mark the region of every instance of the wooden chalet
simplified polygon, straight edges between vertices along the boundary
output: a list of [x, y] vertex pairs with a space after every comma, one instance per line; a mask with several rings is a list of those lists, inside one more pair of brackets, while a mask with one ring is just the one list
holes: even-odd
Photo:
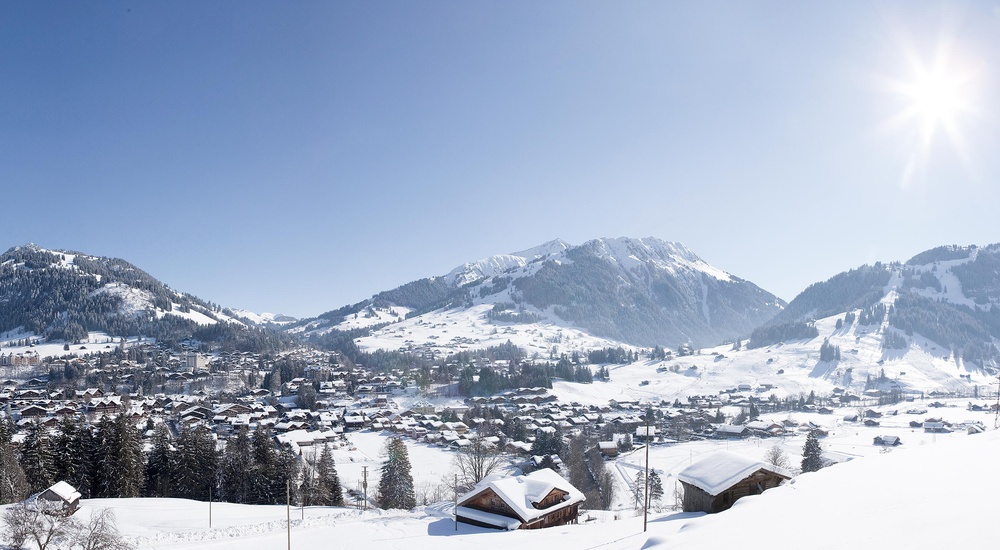
[[874, 438], [873, 444], [881, 446], [899, 446], [902, 442], [898, 436], [890, 435], [881, 435]]
[[81, 493], [64, 481], [60, 481], [35, 496], [36, 501], [44, 504], [46, 511], [55, 508], [63, 515], [69, 516], [75, 513], [79, 505]]
[[600, 453], [604, 456], [609, 457], [615, 457], [619, 455], [619, 450], [616, 441], [598, 441], [598, 449]]
[[20, 410], [20, 418], [36, 418], [48, 416], [49, 412], [47, 408], [39, 405], [33, 404], [25, 407]]
[[545, 468], [524, 476], [488, 477], [481, 482], [471, 491], [459, 499], [456, 511], [458, 521], [477, 526], [507, 530], [545, 528], [577, 522], [579, 505], [586, 500], [583, 494], [553, 470]]
[[683, 511], [715, 513], [726, 510], [742, 497], [759, 494], [766, 490], [777, 486], [782, 482], [792, 477], [786, 470], [727, 451], [718, 451], [684, 469], [677, 476], [684, 489]]

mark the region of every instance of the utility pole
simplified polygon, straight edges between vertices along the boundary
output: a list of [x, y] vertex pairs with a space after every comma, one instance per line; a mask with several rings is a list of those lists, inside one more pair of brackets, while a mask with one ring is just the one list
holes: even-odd
[[454, 508], [455, 520], [455, 531], [458, 531], [457, 508], [458, 506], [457, 479], [457, 472], [454, 476], [454, 494], [455, 504]]
[[997, 376], [998, 381], [997, 401], [996, 408], [996, 415], [995, 419], [994, 430], [1000, 428], [1000, 375]]
[[644, 496], [643, 511], [643, 532], [647, 532], [647, 514], [649, 498], [649, 457], [650, 435], [650, 410], [647, 410], [646, 419], [646, 426], [645, 435], [646, 439], [645, 460]]
[[367, 490], [368, 486], [367, 475], [367, 471], [368, 467], [363, 465], [363, 510], [367, 510]]
[[212, 488], [213, 487], [209, 486], [209, 524], [210, 530], [212, 526]]
[[291, 546], [290, 542], [290, 480], [286, 480], [286, 514], [287, 536], [287, 546], [288, 550], [290, 550]]

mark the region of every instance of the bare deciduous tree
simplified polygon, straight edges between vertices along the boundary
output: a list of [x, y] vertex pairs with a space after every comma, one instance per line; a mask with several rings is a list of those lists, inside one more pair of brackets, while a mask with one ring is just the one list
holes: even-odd
[[77, 533], [76, 540], [83, 550], [127, 550], [133, 547], [121, 537], [117, 529], [116, 519], [112, 509], [103, 508], [94, 512], [87, 524], [78, 524], [76, 531]]
[[788, 456], [781, 448], [779, 444], [775, 444], [767, 450], [764, 457], [764, 461], [768, 464], [779, 468], [788, 469], [790, 465]]
[[472, 444], [459, 451], [453, 462], [454, 469], [458, 476], [459, 490], [469, 490], [492, 473], [499, 471], [506, 464], [507, 456], [494, 446], [486, 441], [482, 437], [478, 437], [473, 440]]
[[3, 514], [3, 521], [8, 541], [13, 548], [21, 548], [26, 539], [33, 541], [39, 550], [45, 550], [51, 547], [66, 547], [72, 538], [74, 519], [63, 514], [61, 506], [42, 500], [36, 500], [31, 503], [12, 506]]
[[126, 550], [133, 547], [118, 533], [114, 513], [109, 509], [102, 509], [94, 511], [86, 525], [75, 518], [64, 514], [61, 505], [37, 499], [27, 503], [13, 506], [7, 509], [2, 518], [5, 539], [10, 548], [19, 549], [29, 540], [40, 550], [51, 548], [78, 548], [82, 550]]

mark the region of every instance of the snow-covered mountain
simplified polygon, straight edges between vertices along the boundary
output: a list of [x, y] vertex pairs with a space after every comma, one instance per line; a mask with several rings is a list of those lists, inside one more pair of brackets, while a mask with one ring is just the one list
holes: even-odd
[[[395, 349], [423, 345], [434, 339], [456, 343], [455, 347], [483, 345], [488, 336], [533, 334], [536, 345], [546, 350], [565, 336], [646, 346], [716, 343], [744, 335], [779, 312], [785, 303], [757, 286], [708, 264], [683, 245], [651, 238], [601, 238], [574, 247], [558, 239], [524, 251], [493, 256], [458, 266], [446, 275], [419, 280], [293, 326], [293, 331], [318, 337], [334, 329], [345, 330], [366, 326], [375, 332], [360, 341], [366, 347]], [[438, 325], [443, 331], [419, 330]]]
[[1000, 357], [996, 344], [1000, 334], [1000, 243], [987, 246], [945, 246], [922, 252], [904, 263], [866, 265], [837, 275], [824, 282], [813, 284], [788, 304], [787, 308], [751, 335], [750, 346], [759, 347], [783, 341], [814, 337], [809, 326], [813, 320], [840, 316], [844, 331], [855, 325], [880, 338], [882, 348], [901, 355], [919, 346], [951, 360], [956, 365], [968, 371], [983, 370], [992, 374]]
[[49, 250], [33, 244], [11, 248], [0, 256], [0, 333], [15, 333], [27, 339], [76, 341], [86, 339], [92, 330], [116, 337], [142, 335], [174, 341], [193, 336], [200, 331], [204, 340], [246, 339], [252, 333], [259, 335], [253, 328], [255, 320], [208, 302], [191, 295], [174, 290], [125, 260], [62, 250]]

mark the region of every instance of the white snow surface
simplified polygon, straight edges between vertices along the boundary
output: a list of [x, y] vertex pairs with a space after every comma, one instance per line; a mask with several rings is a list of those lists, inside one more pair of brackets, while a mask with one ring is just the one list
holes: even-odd
[[648, 262], [655, 267], [673, 273], [684, 270], [700, 272], [722, 281], [731, 281], [731, 275], [710, 265], [681, 243], [664, 241], [651, 237], [636, 239], [623, 237], [597, 239], [584, 244], [584, 246], [591, 246], [598, 251], [598, 256], [627, 269], [631, 269], [644, 262]]
[[130, 316], [137, 316], [148, 310], [153, 310], [153, 297], [151, 293], [142, 289], [137, 289], [121, 283], [108, 283], [91, 293], [91, 295], [108, 294], [119, 296], [122, 300], [121, 313]]
[[[906, 433], [903, 446], [886, 453], [866, 442], [855, 460], [798, 477], [761, 495], [740, 499], [731, 510], [713, 515], [653, 511], [645, 534], [642, 519], [629, 510], [594, 514], [595, 521], [540, 530], [507, 532], [453, 523], [451, 502], [444, 501], [406, 511], [361, 511], [350, 508], [316, 507], [290, 509], [292, 546], [298, 548], [427, 550], [537, 548], [609, 549], [613, 550], [726, 548], [747, 546], [750, 533], [764, 548], [799, 549], [807, 540], [809, 548], [988, 548], [995, 517], [989, 501], [1000, 489], [1000, 476], [995, 475], [994, 457], [1000, 452], [1000, 432], [992, 431], [979, 435]], [[213, 503], [209, 528], [209, 503], [177, 499], [91, 499], [82, 501], [78, 519], [85, 521], [97, 509], [110, 508], [116, 513], [119, 530], [139, 548], [173, 549], [190, 548], [249, 550], [284, 548], [288, 540], [285, 506], [255, 506]], [[741, 454], [762, 456], [770, 444], [782, 444], [795, 462], [805, 436], [781, 440], [705, 441], [652, 448], [650, 466], [664, 473], [664, 488], [668, 496], [674, 487], [669, 480], [693, 458], [733, 445]], [[414, 471], [424, 470], [430, 461], [445, 462], [449, 452], [430, 447], [426, 455], [413, 452], [423, 446], [407, 442]], [[609, 464], [634, 479], [643, 458], [641, 449]], [[363, 434], [370, 444], [385, 440], [379, 434]], [[843, 450], [830, 439], [821, 440], [825, 449]], [[336, 459], [342, 476], [347, 466], [343, 454]], [[761, 532], [761, 527], [779, 521], [781, 527]], [[369, 469], [371, 488], [379, 471]], [[951, 411], [957, 414], [966, 412], [955, 406]], [[346, 478], [344, 487], [354, 487]]]
[[261, 313], [257, 313], [252, 311], [241, 309], [231, 309], [232, 312], [239, 317], [245, 318], [257, 324], [268, 324], [268, 323], [280, 325], [287, 324], [295, 321], [295, 319], [285, 315], [267, 312]]
[[572, 246], [560, 239], [557, 239], [523, 251], [506, 254], [496, 255], [473, 262], [467, 263], [457, 267], [445, 276], [445, 280], [449, 285], [460, 286], [489, 278], [526, 265], [536, 260], [560, 254]]
[[592, 336], [582, 330], [548, 321], [525, 324], [494, 322], [486, 317], [492, 306], [488, 304], [480, 304], [466, 309], [439, 310], [395, 323], [374, 332], [370, 335], [356, 340], [356, 344], [363, 350], [412, 350], [422, 347], [444, 355], [470, 349], [481, 349], [510, 342], [526, 350], [529, 356], [536, 354], [547, 359], [554, 346], [559, 354], [605, 347], [628, 346], [612, 340]]

